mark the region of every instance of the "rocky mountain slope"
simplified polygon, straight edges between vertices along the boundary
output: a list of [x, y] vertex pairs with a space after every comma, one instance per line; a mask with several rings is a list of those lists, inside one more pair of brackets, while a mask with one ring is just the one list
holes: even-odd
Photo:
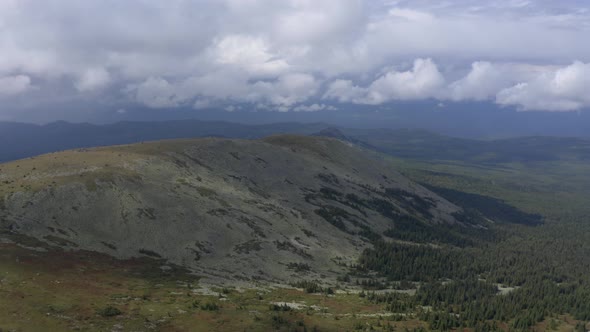
[[324, 137], [275, 136], [259, 140], [234, 140], [214, 138], [164, 141], [54, 153], [0, 165], [0, 230], [6, 234], [24, 234], [60, 248], [101, 252], [120, 258], [144, 256], [165, 259], [172, 263], [186, 267], [207, 278], [252, 281], [286, 282], [299, 278], [333, 277], [343, 270], [343, 263], [354, 263], [362, 250], [371, 245], [371, 241], [383, 237], [384, 231], [396, 228], [396, 221], [400, 219], [432, 224], [459, 223], [461, 209], [397, 173], [388, 162], [378, 155], [346, 142]]

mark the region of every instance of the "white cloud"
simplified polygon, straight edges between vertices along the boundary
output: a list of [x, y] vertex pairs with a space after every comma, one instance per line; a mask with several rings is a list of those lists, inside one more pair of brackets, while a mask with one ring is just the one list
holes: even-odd
[[416, 100], [441, 97], [445, 84], [445, 79], [438, 69], [437, 65], [430, 59], [415, 59], [412, 69], [405, 71], [389, 71], [372, 82], [367, 88], [355, 87], [351, 81], [338, 80], [331, 84], [324, 98], [358, 103], [375, 105], [384, 103], [395, 100]]
[[397, 100], [416, 100], [432, 98], [442, 101], [450, 100], [455, 101], [473, 100], [482, 101], [490, 100], [504, 106], [515, 106], [521, 110], [560, 111], [575, 111], [590, 107], [590, 64], [577, 61], [567, 66], [546, 65], [546, 66], [511, 63], [474, 62], [471, 66], [471, 70], [463, 77], [450, 83], [438, 69], [437, 65], [430, 59], [416, 59], [412, 69], [407, 71], [388, 71], [366, 87], [355, 85], [353, 81], [337, 79], [328, 86], [323, 98], [343, 103], [370, 104], [377, 105]]
[[90, 91], [102, 88], [106, 86], [111, 80], [109, 72], [102, 68], [92, 68], [83, 72], [79, 79], [75, 84], [75, 86], [79, 91], [83, 92]]
[[216, 62], [222, 65], [228, 65], [235, 66], [248, 72], [254, 75], [266, 76], [279, 74], [287, 70], [290, 67], [285, 59], [279, 59], [277, 54], [270, 53], [270, 47], [267, 42], [263, 38], [244, 35], [229, 35], [215, 42], [212, 56]]
[[535, 78], [500, 91], [497, 96], [497, 102], [502, 105], [513, 105], [525, 110], [571, 111], [578, 110], [586, 107], [590, 107], [590, 63], [584, 63], [577, 61], [571, 65], [554, 70], [549, 69], [538, 74]]
[[151, 77], [140, 84], [127, 86], [127, 91], [134, 95], [136, 101], [154, 108], [166, 108], [184, 105], [190, 102], [196, 110], [216, 105], [214, 101], [261, 103], [277, 106], [283, 106], [288, 110], [292, 105], [306, 100], [316, 94], [321, 83], [312, 75], [301, 73], [289, 73], [272, 80], [259, 80], [250, 82], [243, 73], [220, 72], [201, 76], [191, 77], [182, 81], [171, 83], [165, 79]]
[[[197, 108], [246, 102], [262, 109], [291, 110], [309, 105], [322, 98], [344, 103], [379, 104], [397, 100], [439, 99], [443, 101], [492, 100], [502, 105], [513, 105], [524, 110], [573, 110], [588, 107], [585, 76], [580, 76], [590, 59], [590, 43], [585, 42], [590, 32], [590, 13], [578, 2], [464, 0], [437, 2], [425, 0], [284, 0], [114, 1], [28, 1], [0, 0], [0, 73], [3, 95], [26, 92], [34, 78], [36, 94], [26, 101], [29, 105], [37, 102], [40, 110], [47, 109], [47, 98], [35, 97], [50, 95], [62, 100], [99, 97], [87, 92], [101, 90], [100, 98], [121, 101], [117, 87], [123, 87], [132, 101], [151, 107], [161, 108], [191, 105]], [[19, 98], [3, 98], [0, 110], [9, 108]], [[569, 67], [573, 59], [581, 60]]]
[[[562, 14], [550, 12], [553, 8], [542, 7], [539, 11], [534, 4], [525, 10], [517, 6], [505, 6], [501, 8], [492, 5], [495, 1], [488, 4], [477, 3], [482, 7], [478, 10], [472, 10], [472, 5], [453, 5], [451, 1], [447, 8], [443, 5], [438, 8], [433, 3], [420, 5], [421, 1], [400, 1], [385, 15], [377, 16], [368, 26], [368, 30], [364, 38], [373, 63], [390, 61], [390, 59], [425, 57], [453, 59], [457, 61], [476, 61], [484, 59], [495, 62], [503, 62], [519, 60], [550, 63], [557, 61], [569, 61], [573, 58], [588, 58], [590, 54], [590, 45], [581, 42], [590, 31], [588, 24], [578, 24], [590, 21], [588, 14], [573, 14], [565, 19]], [[558, 16], [568, 24], [566, 29], [563, 23], [554, 24]]]
[[[360, 29], [362, 31], [367, 20], [367, 2], [359, 0], [291, 0], [282, 2], [286, 5], [278, 11], [272, 22], [272, 33], [279, 39], [291, 44], [333, 44], [341, 40], [353, 39]], [[275, 2], [277, 0], [269, 0]]]
[[273, 82], [260, 81], [253, 84], [250, 88], [250, 92], [248, 98], [252, 102], [261, 100], [265, 100], [273, 105], [290, 106], [296, 103], [304, 101], [316, 94], [319, 87], [319, 82], [315, 79], [313, 75], [301, 73], [293, 73], [280, 76], [277, 81]]
[[326, 92], [323, 97], [325, 99], [329, 99], [336, 100], [342, 103], [353, 102], [359, 102], [363, 97], [366, 93], [366, 89], [355, 85], [351, 80], [346, 80], [338, 79], [330, 84]]
[[17, 95], [26, 92], [31, 86], [31, 81], [28, 76], [20, 75], [12, 76], [0, 77], [0, 96], [8, 96]]
[[321, 104], [313, 103], [315, 104], [307, 105], [300, 105], [294, 108], [293, 107], [293, 111], [300, 112], [314, 112], [326, 110], [332, 111], [337, 109], [336, 107], [329, 105]]
[[455, 101], [468, 100], [476, 100], [481, 101], [493, 98], [500, 90], [509, 85], [513, 79], [509, 73], [504, 71], [497, 66], [489, 62], [476, 62], [472, 64], [471, 71], [463, 78], [455, 82], [450, 85], [450, 98]]
[[368, 93], [366, 97], [366, 103], [373, 104], [381, 104], [388, 101], [395, 100], [413, 100], [435, 98], [439, 96], [441, 88], [444, 87], [445, 79], [440, 72], [436, 64], [430, 59], [418, 59], [414, 61], [413, 69], [403, 72], [391, 71], [382, 76], [372, 83], [368, 88]]

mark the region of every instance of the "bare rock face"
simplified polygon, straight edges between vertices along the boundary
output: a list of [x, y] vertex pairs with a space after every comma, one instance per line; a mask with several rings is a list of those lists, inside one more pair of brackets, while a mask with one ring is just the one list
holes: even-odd
[[206, 277], [233, 280], [284, 282], [298, 278], [333, 277], [342, 270], [343, 263], [353, 263], [362, 251], [378, 238], [388, 239], [382, 235], [385, 230], [395, 227], [395, 219], [407, 216], [429, 223], [456, 223], [454, 216], [460, 209], [433, 193], [403, 177], [378, 155], [348, 143], [326, 137], [274, 136], [259, 141], [214, 139], [176, 140], [55, 153], [0, 165], [0, 227], [3, 231], [28, 235], [62, 248], [91, 250], [122, 258], [145, 256], [165, 259], [172, 263], [184, 266]]

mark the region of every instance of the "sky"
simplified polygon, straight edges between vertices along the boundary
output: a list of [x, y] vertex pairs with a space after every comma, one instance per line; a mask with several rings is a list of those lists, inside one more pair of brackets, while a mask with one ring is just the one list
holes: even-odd
[[129, 107], [168, 111], [177, 108], [200, 110], [215, 108], [224, 111], [252, 110], [286, 112], [336, 111], [343, 107], [379, 106], [397, 102], [437, 101], [441, 106], [461, 102], [487, 102], [521, 111], [578, 112], [590, 108], [590, 5], [587, 1], [507, 0], [408, 1], [400, 0], [124, 0], [0, 0], [0, 120], [34, 121], [38, 119], [67, 119], [91, 112], [125, 113]]

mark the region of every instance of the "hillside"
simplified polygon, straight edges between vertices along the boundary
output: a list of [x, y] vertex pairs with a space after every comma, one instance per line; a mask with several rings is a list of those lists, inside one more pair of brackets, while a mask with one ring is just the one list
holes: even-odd
[[0, 212], [3, 232], [33, 237], [55, 247], [104, 253], [120, 258], [143, 257], [167, 260], [208, 278], [218, 280], [283, 282], [301, 278], [335, 277], [344, 270], [343, 263], [355, 263], [360, 254], [374, 240], [402, 226], [397, 220], [424, 225], [459, 224], [461, 209], [421, 186], [413, 183], [395, 171], [391, 165], [375, 154], [332, 138], [292, 136], [274, 136], [256, 141], [212, 138], [168, 141], [60, 152], [0, 165]]
[[590, 157], [590, 142], [587, 138], [564, 137], [549, 137], [537, 136], [492, 140], [481, 140], [469, 139], [446, 136], [423, 130], [401, 130], [379, 129], [375, 130], [353, 129], [342, 129], [347, 138], [356, 142], [363, 142], [363, 146], [397, 157], [430, 161], [449, 161], [453, 160], [478, 164], [493, 164], [517, 162], [523, 163], [557, 161], [561, 160], [578, 161], [587, 161]]

